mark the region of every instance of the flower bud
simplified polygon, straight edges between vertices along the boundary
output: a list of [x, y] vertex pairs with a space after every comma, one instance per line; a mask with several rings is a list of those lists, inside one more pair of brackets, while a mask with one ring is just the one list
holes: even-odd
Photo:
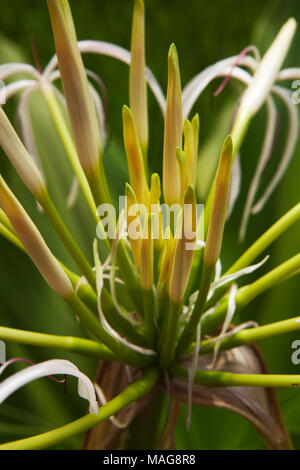
[[68, 298], [73, 292], [72, 284], [59, 263], [46, 244], [40, 233], [20, 203], [8, 187], [0, 174], [0, 206], [8, 218], [17, 236], [23, 245], [26, 251], [44, 278], [51, 288], [64, 298]]

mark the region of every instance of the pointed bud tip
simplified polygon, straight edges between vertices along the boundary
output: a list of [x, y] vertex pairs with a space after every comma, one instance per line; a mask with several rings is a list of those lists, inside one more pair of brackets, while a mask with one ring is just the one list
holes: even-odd
[[180, 147], [176, 147], [176, 157], [179, 162], [179, 163], [183, 161], [186, 157], [185, 153]]
[[184, 204], [196, 204], [196, 197], [194, 188], [192, 184], [190, 183], [189, 183], [186, 189], [184, 196]]
[[233, 144], [231, 135], [228, 135], [225, 139], [224, 143], [223, 144], [222, 150], [222, 154], [226, 154], [226, 155], [230, 156], [230, 158], [232, 157], [233, 149]]
[[168, 56], [169, 61], [172, 63], [177, 65], [178, 61], [178, 55], [176, 47], [174, 43], [172, 43], [169, 49]]
[[131, 110], [127, 105], [123, 105], [122, 112], [123, 117], [125, 115], [130, 115], [130, 116], [132, 115], [132, 111]]

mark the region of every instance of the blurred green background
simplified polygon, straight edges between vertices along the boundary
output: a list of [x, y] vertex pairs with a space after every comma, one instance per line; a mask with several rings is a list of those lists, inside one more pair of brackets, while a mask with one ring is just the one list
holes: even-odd
[[[147, 18], [147, 62], [165, 91], [167, 72], [167, 54], [170, 43], [175, 42], [178, 49], [183, 85], [204, 68], [220, 59], [238, 53], [249, 44], [256, 44], [264, 52], [280, 27], [288, 17], [293, 16], [300, 22], [300, 3], [295, 0], [245, 0], [221, 0], [217, 2], [170, 0], [146, 0]], [[87, 335], [83, 327], [79, 325], [67, 306], [44, 283], [28, 258], [1, 237], [0, 242], [0, 325], [50, 333], [72, 335]], [[241, 252], [286, 211], [299, 201], [300, 152], [298, 147], [284, 179], [261, 213], [251, 218], [246, 239], [242, 245], [238, 241], [238, 231], [242, 211], [262, 142], [265, 124], [265, 111], [262, 110], [252, 124], [241, 150], [242, 162], [242, 191], [232, 217], [226, 227], [222, 256], [224, 271]], [[28, 436], [68, 422], [82, 415], [86, 410], [86, 403], [76, 395], [76, 380], [69, 379], [68, 394], [64, 393], [63, 386], [41, 379], [19, 391], [0, 408], [0, 442]], [[66, 210], [66, 199], [71, 182], [69, 166], [46, 108], [38, 95], [32, 102], [31, 110], [37, 142], [47, 176], [50, 191], [72, 232], [90, 258], [94, 229], [84, 202], [81, 198], [71, 211]], [[55, 52], [46, 1], [34, 0], [11, 0], [1, 4], [0, 27], [0, 63], [16, 61], [33, 63], [30, 38], [34, 38], [42, 68]], [[228, 411], [198, 408], [193, 411], [192, 427], [188, 432], [185, 427], [185, 408], [182, 413], [176, 436], [176, 444], [179, 449], [211, 449], [262, 448], [264, 443], [245, 420]], [[128, 67], [110, 58], [85, 55], [84, 62], [101, 77], [107, 87], [109, 140], [103, 156], [115, 196], [123, 191], [126, 174], [125, 156], [122, 145], [121, 106], [128, 103]], [[233, 109], [234, 101], [242, 90], [238, 84], [230, 82], [225, 91], [212, 102], [211, 97], [219, 82], [214, 82], [193, 107], [200, 115], [200, 139], [199, 194], [204, 196], [215, 167], [219, 149], [229, 127], [228, 119]], [[129, 49], [132, 8], [132, 0], [70, 0], [79, 39], [95, 39], [109, 41]], [[251, 318], [262, 324], [299, 315], [299, 275], [286, 283], [261, 296], [242, 313], [242, 320]], [[37, 211], [35, 201], [21, 183], [2, 152], [0, 160], [0, 170], [15, 190], [38, 225], [53, 251], [74, 267], [42, 214]], [[261, 343], [272, 373], [300, 373], [300, 367], [291, 363], [291, 342], [300, 337], [295, 333]], [[11, 344], [7, 344], [7, 357], [26, 357], [36, 362], [57, 357], [71, 359], [92, 378], [95, 374], [97, 361], [56, 351]], [[149, 92], [150, 134], [149, 163], [152, 170], [161, 171], [163, 123], [160, 110]], [[299, 251], [300, 227], [299, 222], [277, 241], [268, 251], [272, 256], [259, 274], [270, 269]], [[284, 413], [296, 447], [300, 448], [300, 391], [279, 391]], [[263, 187], [269, 181], [279, 160], [284, 142], [286, 117], [285, 110], [280, 107], [280, 135], [271, 162], [264, 176]], [[300, 66], [300, 30], [294, 40], [285, 65]], [[6, 105], [5, 109], [18, 128], [16, 99]], [[73, 438], [59, 448], [80, 448], [80, 438]], [[10, 373], [19, 368], [11, 365]]]

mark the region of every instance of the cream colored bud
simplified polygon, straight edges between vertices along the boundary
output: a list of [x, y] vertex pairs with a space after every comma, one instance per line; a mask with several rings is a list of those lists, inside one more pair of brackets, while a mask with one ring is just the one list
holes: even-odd
[[173, 44], [169, 48], [168, 63], [168, 84], [164, 136], [163, 161], [163, 186], [164, 198], [167, 204], [171, 205], [179, 202], [180, 196], [180, 181], [178, 165], [176, 158], [176, 147], [182, 147], [182, 108], [181, 85], [178, 57], [175, 45]]
[[44, 278], [51, 288], [64, 298], [68, 298], [73, 292], [72, 284], [59, 263], [46, 244], [40, 233], [27, 213], [7, 185], [0, 174], [0, 206], [8, 218], [16, 234], [23, 245], [26, 251]]
[[18, 136], [2, 108], [0, 106], [0, 144], [14, 167], [24, 183], [32, 193], [34, 195], [38, 198], [45, 190], [45, 184], [41, 173]]

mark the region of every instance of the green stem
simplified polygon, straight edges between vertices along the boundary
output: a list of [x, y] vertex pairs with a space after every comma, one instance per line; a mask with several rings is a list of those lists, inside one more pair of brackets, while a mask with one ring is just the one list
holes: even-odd
[[60, 107], [54, 94], [49, 87], [42, 87], [43, 94], [56, 127], [57, 130], [63, 144], [72, 167], [81, 187], [82, 191], [94, 217], [96, 222], [100, 221], [96, 212], [96, 206], [87, 180], [79, 161], [74, 143]]
[[159, 345], [160, 365], [164, 368], [168, 368], [172, 362], [174, 358], [175, 349], [177, 333], [178, 325], [179, 318], [181, 310], [181, 303], [176, 303], [170, 299], [170, 305], [169, 310], [165, 316], [163, 325], [161, 333], [159, 340]]
[[149, 393], [155, 385], [159, 377], [159, 370], [155, 368], [151, 368], [146, 370], [143, 378], [129, 386], [119, 395], [100, 408], [97, 415], [89, 414], [73, 422], [48, 432], [28, 438], [15, 441], [0, 445], [0, 450], [37, 450], [52, 447], [72, 437], [83, 433], [94, 426], [114, 415], [131, 403], [132, 403]]
[[[272, 387], [300, 387], [300, 375], [284, 375], [262, 374], [244, 374], [227, 372], [217, 371], [197, 371], [195, 374], [195, 383], [208, 386], [217, 387], [231, 386]], [[171, 368], [171, 372], [175, 377], [187, 379], [188, 377], [188, 370], [180, 365], [175, 365]]]
[[81, 301], [74, 292], [72, 296], [66, 299], [74, 311], [86, 325], [92, 333], [122, 360], [128, 364], [138, 367], [144, 367], [153, 363], [155, 359], [154, 356], [142, 354], [122, 343], [108, 333], [99, 322], [91, 313], [85, 305]]
[[[257, 327], [242, 330], [231, 336], [223, 339], [220, 343], [220, 350], [226, 350], [243, 345], [257, 342], [264, 339], [299, 330], [300, 328], [300, 317], [295, 317], [290, 319], [277, 322]], [[211, 343], [210, 340], [204, 340], [201, 344], [199, 354], [206, 354], [213, 351], [216, 343]], [[195, 345], [191, 346], [192, 351]]]
[[180, 338], [175, 355], [179, 356], [186, 350], [191, 342], [194, 338], [196, 333], [197, 326], [199, 322], [205, 306], [206, 301], [210, 286], [212, 276], [214, 268], [214, 265], [207, 266], [203, 263], [203, 270], [199, 292], [193, 312], [189, 321], [186, 325]]
[[117, 357], [105, 346], [96, 342], [91, 340], [68, 336], [62, 336], [46, 334], [4, 327], [0, 327], [0, 339], [28, 345], [53, 348], [78, 354], [110, 360], [117, 360]]
[[[148, 347], [146, 339], [142, 332], [124, 316], [129, 313], [124, 310], [124, 315], [121, 315], [115, 306], [111, 295], [105, 287], [102, 288], [101, 303], [103, 311], [108, 322], [112, 328], [135, 344], [144, 347]], [[62, 266], [69, 278], [80, 299], [95, 313], [98, 315], [97, 297], [90, 285], [79, 284], [80, 278], [73, 272], [66, 267]]]
[[[224, 276], [234, 273], [248, 266], [275, 240], [286, 230], [293, 224], [300, 219], [300, 203], [298, 203], [289, 211], [285, 214], [276, 222], [250, 247], [244, 253], [223, 275]], [[206, 310], [210, 308], [217, 303], [217, 302], [229, 288], [233, 281], [218, 288], [210, 300], [206, 303]]]
[[4, 237], [15, 245], [19, 248], [23, 250], [25, 249], [15, 234], [9, 229], [4, 225], [1, 222], [0, 224], [0, 234], [4, 236]]
[[56, 209], [48, 193], [46, 191], [39, 199], [40, 203], [53, 226], [68, 251], [80, 269], [83, 274], [91, 285], [91, 286], [95, 287], [95, 274], [93, 271], [91, 266], [75, 241], [70, 233]]
[[[240, 288], [237, 292], [235, 299], [237, 311], [249, 304], [251, 301], [266, 290], [284, 281], [289, 277], [296, 274], [300, 267], [300, 254], [298, 254], [283, 263], [253, 283], [245, 287]], [[224, 298], [221, 302], [219, 307], [210, 315], [204, 318], [201, 324], [201, 329], [203, 335], [212, 331], [220, 325], [224, 319], [227, 311], [228, 298]]]
[[144, 314], [145, 312], [145, 332], [149, 347], [154, 349], [155, 345], [155, 340], [157, 331], [156, 328], [155, 323], [157, 319], [156, 317], [155, 298], [153, 289], [148, 290], [143, 290]]
[[300, 203], [298, 203], [290, 210], [285, 214], [276, 222], [248, 249], [246, 251], [231, 267], [224, 275], [231, 274], [242, 269], [251, 264], [251, 262], [257, 258], [266, 248], [286, 230], [293, 224], [300, 219]]

